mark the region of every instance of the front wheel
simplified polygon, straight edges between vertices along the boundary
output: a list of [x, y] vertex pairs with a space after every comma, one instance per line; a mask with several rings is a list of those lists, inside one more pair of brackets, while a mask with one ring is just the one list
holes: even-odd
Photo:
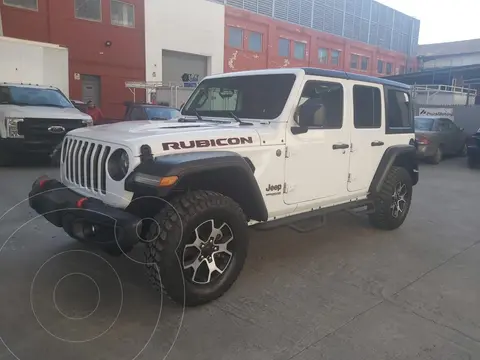
[[430, 162], [433, 164], [439, 164], [443, 159], [443, 152], [441, 148], [442, 147], [438, 147], [434, 155], [430, 158]]
[[247, 253], [248, 245], [248, 229], [245, 216], [239, 205], [231, 199], [221, 194], [207, 191], [193, 191], [179, 196], [157, 214], [151, 224], [147, 237], [148, 245], [146, 251], [146, 266], [149, 277], [155, 287], [164, 289], [167, 294], [177, 303], [188, 306], [196, 306], [215, 300], [228, 290], [233, 284], [242, 270]]
[[405, 168], [393, 166], [390, 170], [383, 184], [380, 192], [373, 197], [375, 212], [369, 215], [370, 222], [375, 227], [386, 230], [393, 230], [401, 226], [405, 220], [410, 208], [413, 189], [411, 176]]

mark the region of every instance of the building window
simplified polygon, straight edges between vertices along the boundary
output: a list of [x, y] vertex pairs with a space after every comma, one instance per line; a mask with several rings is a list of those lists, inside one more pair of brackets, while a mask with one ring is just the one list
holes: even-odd
[[282, 38], [279, 39], [278, 48], [278, 55], [282, 57], [289, 57], [290, 55], [290, 40]]
[[297, 59], [301, 60], [305, 59], [305, 54], [306, 44], [301, 42], [294, 42], [294, 58]]
[[248, 50], [256, 52], [262, 52], [262, 34], [257, 32], [252, 32], [249, 34], [248, 45]]
[[324, 48], [320, 48], [318, 51], [318, 55], [319, 61], [320, 63], [327, 64], [328, 62], [328, 50]]
[[378, 88], [366, 86], [354, 85], [353, 91], [354, 111], [354, 124], [355, 128], [380, 128], [381, 124], [381, 94]]
[[354, 54], [352, 54], [351, 57], [351, 62], [350, 67], [353, 69], [357, 69], [358, 67], [359, 60], [359, 56]]
[[4, 4], [10, 6], [28, 9], [33, 10], [38, 10], [38, 0], [4, 0]]
[[116, 0], [111, 0], [111, 23], [114, 25], [129, 27], [135, 27], [135, 10], [134, 5]]
[[391, 63], [387, 63], [386, 66], [386, 73], [387, 75], [391, 75], [392, 73], [392, 69], [393, 65]]
[[340, 64], [340, 51], [336, 50], [332, 50], [331, 53], [331, 64], [337, 66], [341, 65]]
[[228, 43], [230, 47], [239, 48], [243, 48], [243, 30], [239, 28], [235, 27], [229, 27], [229, 38]]
[[377, 65], [377, 73], [382, 74], [383, 74], [384, 70], [384, 62], [382, 60], [378, 60]]
[[75, 17], [81, 19], [95, 21], [102, 21], [101, 0], [74, 0], [75, 10]]
[[362, 57], [361, 60], [361, 70], [366, 71], [368, 70], [369, 64], [369, 58], [367, 57]]

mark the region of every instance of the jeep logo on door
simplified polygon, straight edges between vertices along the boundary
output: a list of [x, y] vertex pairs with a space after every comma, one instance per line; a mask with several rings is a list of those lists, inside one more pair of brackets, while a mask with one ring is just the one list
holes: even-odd
[[57, 134], [62, 134], [66, 131], [64, 127], [60, 126], [52, 126], [47, 129], [47, 130], [52, 133]]
[[231, 146], [249, 144], [253, 144], [253, 137], [232, 137], [230, 138], [209, 139], [201, 140], [195, 140], [174, 142], [170, 142], [162, 143], [163, 150], [175, 150], [186, 149], [199, 148], [216, 147]]

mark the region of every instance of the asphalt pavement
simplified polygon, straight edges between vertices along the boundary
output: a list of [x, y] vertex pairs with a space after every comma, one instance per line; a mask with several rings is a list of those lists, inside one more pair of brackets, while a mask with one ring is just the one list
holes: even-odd
[[480, 234], [479, 230], [480, 198], [480, 171], [467, 169], [465, 159], [450, 159], [437, 166], [423, 165], [420, 170], [420, 182], [415, 188], [411, 211], [404, 225], [396, 231], [386, 232], [371, 228], [365, 217], [342, 213], [329, 217], [325, 227], [308, 234], [300, 234], [288, 228], [265, 232], [252, 232], [248, 259], [243, 272], [233, 288], [218, 301], [198, 308], [182, 309], [151, 288], [140, 263], [142, 248], [135, 249], [132, 258], [112, 257], [76, 242], [35, 214], [25, 200], [33, 180], [41, 174], [56, 175], [57, 170], [34, 160], [13, 168], [0, 168], [0, 214], [5, 213], [0, 222], [0, 359], [83, 359], [114, 360], [153, 359], [222, 359], [282, 360], [333, 359], [337, 360], [434, 359], [480, 359], [480, 353]]

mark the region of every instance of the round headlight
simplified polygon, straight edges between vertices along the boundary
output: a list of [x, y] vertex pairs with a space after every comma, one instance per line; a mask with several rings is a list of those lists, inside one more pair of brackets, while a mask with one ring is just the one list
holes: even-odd
[[124, 179], [128, 172], [129, 166], [129, 160], [128, 155], [126, 151], [122, 149], [118, 149], [113, 152], [108, 161], [108, 172], [110, 176], [113, 180], [118, 181]]

